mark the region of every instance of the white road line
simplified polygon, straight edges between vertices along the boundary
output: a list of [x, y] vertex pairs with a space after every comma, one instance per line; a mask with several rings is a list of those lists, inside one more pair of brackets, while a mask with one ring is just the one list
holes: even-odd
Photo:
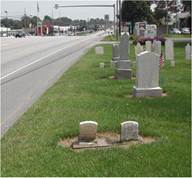
[[17, 72], [30, 66], [41, 61], [46, 58], [51, 56], [57, 53], [58, 53], [58, 52], [70, 47], [70, 46], [74, 46], [72, 45], [69, 46], [61, 49], [60, 49], [51, 53], [36, 60], [32, 62], [21, 67], [10, 73], [9, 73], [6, 75], [0, 78], [0, 80], [5, 79], [5, 78], [10, 76], [11, 75], [16, 73]]

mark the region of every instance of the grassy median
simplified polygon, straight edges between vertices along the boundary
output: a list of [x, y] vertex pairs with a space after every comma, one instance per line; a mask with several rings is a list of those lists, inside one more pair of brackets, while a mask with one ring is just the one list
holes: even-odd
[[[112, 45], [104, 45], [105, 55], [95, 55], [93, 48], [84, 56], [49, 89], [16, 123], [5, 135], [1, 141], [1, 176], [191, 176], [191, 163], [190, 159], [191, 151], [191, 102], [190, 104], [191, 96], [190, 88], [191, 84], [190, 69], [190, 62], [186, 62], [184, 58], [184, 44], [177, 44], [175, 48], [176, 67], [172, 68], [167, 62], [160, 74], [160, 85], [167, 94], [167, 97], [155, 98], [148, 98], [138, 99], [130, 97], [135, 81], [120, 80], [116, 80], [109, 78], [115, 73], [110, 66], [111, 55]], [[78, 135], [78, 131], [79, 121], [92, 120], [98, 122], [98, 131], [109, 131], [120, 132], [120, 123], [127, 120], [134, 120], [139, 122], [140, 128], [140, 134], [148, 136], [155, 136], [159, 138], [156, 142], [150, 144], [135, 146], [128, 149], [116, 148], [92, 150], [87, 150], [80, 152], [75, 152], [69, 149], [58, 146], [58, 142], [61, 138], [72, 137]], [[104, 70], [99, 68], [99, 62], [106, 62], [106, 67]], [[131, 57], [134, 61], [134, 51], [132, 45], [131, 52]]]

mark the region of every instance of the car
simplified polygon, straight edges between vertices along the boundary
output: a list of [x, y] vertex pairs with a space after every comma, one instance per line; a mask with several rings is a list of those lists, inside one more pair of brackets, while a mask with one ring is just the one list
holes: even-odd
[[25, 37], [26, 35], [23, 31], [19, 31], [15, 33], [15, 37], [18, 38]]
[[175, 28], [174, 28], [170, 30], [170, 33], [175, 34], [181, 34], [181, 31], [179, 29]]
[[186, 27], [185, 27], [181, 29], [182, 34], [190, 34], [190, 29]]

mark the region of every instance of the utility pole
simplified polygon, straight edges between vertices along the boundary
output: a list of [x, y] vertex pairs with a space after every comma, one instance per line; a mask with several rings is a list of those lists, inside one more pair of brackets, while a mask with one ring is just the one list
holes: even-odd
[[118, 0], [116, 0], [116, 40], [120, 39], [119, 38], [119, 30], [118, 26], [119, 22], [119, 13], [118, 4]]
[[122, 16], [121, 12], [122, 12], [121, 0], [119, 0], [119, 40], [121, 36], [121, 28]]
[[[6, 15], [6, 19], [8, 22], [8, 11], [4, 11]], [[6, 27], [6, 32], [8, 38], [8, 27]]]

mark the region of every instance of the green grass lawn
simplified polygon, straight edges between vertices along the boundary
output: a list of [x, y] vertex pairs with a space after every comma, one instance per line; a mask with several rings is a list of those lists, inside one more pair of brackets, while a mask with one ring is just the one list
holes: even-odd
[[[135, 81], [109, 79], [108, 77], [113, 75], [114, 71], [109, 64], [111, 59], [111, 45], [104, 45], [105, 54], [96, 56], [93, 48], [78, 62], [55, 83], [16, 123], [4, 136], [1, 141], [1, 176], [115, 176], [191, 176], [191, 109], [191, 96], [190, 85], [191, 87], [190, 63], [185, 61], [184, 56], [184, 44], [180, 43], [175, 45], [175, 51], [176, 67], [172, 69], [167, 62], [160, 73], [160, 84], [163, 89], [167, 93], [167, 97], [155, 98], [145, 98], [139, 99], [127, 97], [132, 93], [132, 88]], [[80, 152], [75, 152], [68, 148], [63, 148], [57, 144], [61, 138], [72, 137], [78, 135], [79, 121], [92, 120], [98, 122], [98, 132], [109, 131], [120, 132], [120, 123], [127, 120], [134, 120], [139, 122], [140, 134], [148, 136], [155, 136], [159, 138], [156, 142], [150, 144], [135, 146], [128, 149], [116, 148], [105, 149], [87, 150]], [[109, 65], [104, 70], [99, 68], [99, 62], [105, 62]], [[131, 58], [135, 61], [133, 46], [131, 48]]]
[[115, 36], [113, 35], [107, 35], [107, 37], [106, 35], [102, 41], [116, 41]]
[[191, 38], [191, 35], [189, 34], [168, 34], [170, 35], [164, 34], [164, 37], [175, 38]]

